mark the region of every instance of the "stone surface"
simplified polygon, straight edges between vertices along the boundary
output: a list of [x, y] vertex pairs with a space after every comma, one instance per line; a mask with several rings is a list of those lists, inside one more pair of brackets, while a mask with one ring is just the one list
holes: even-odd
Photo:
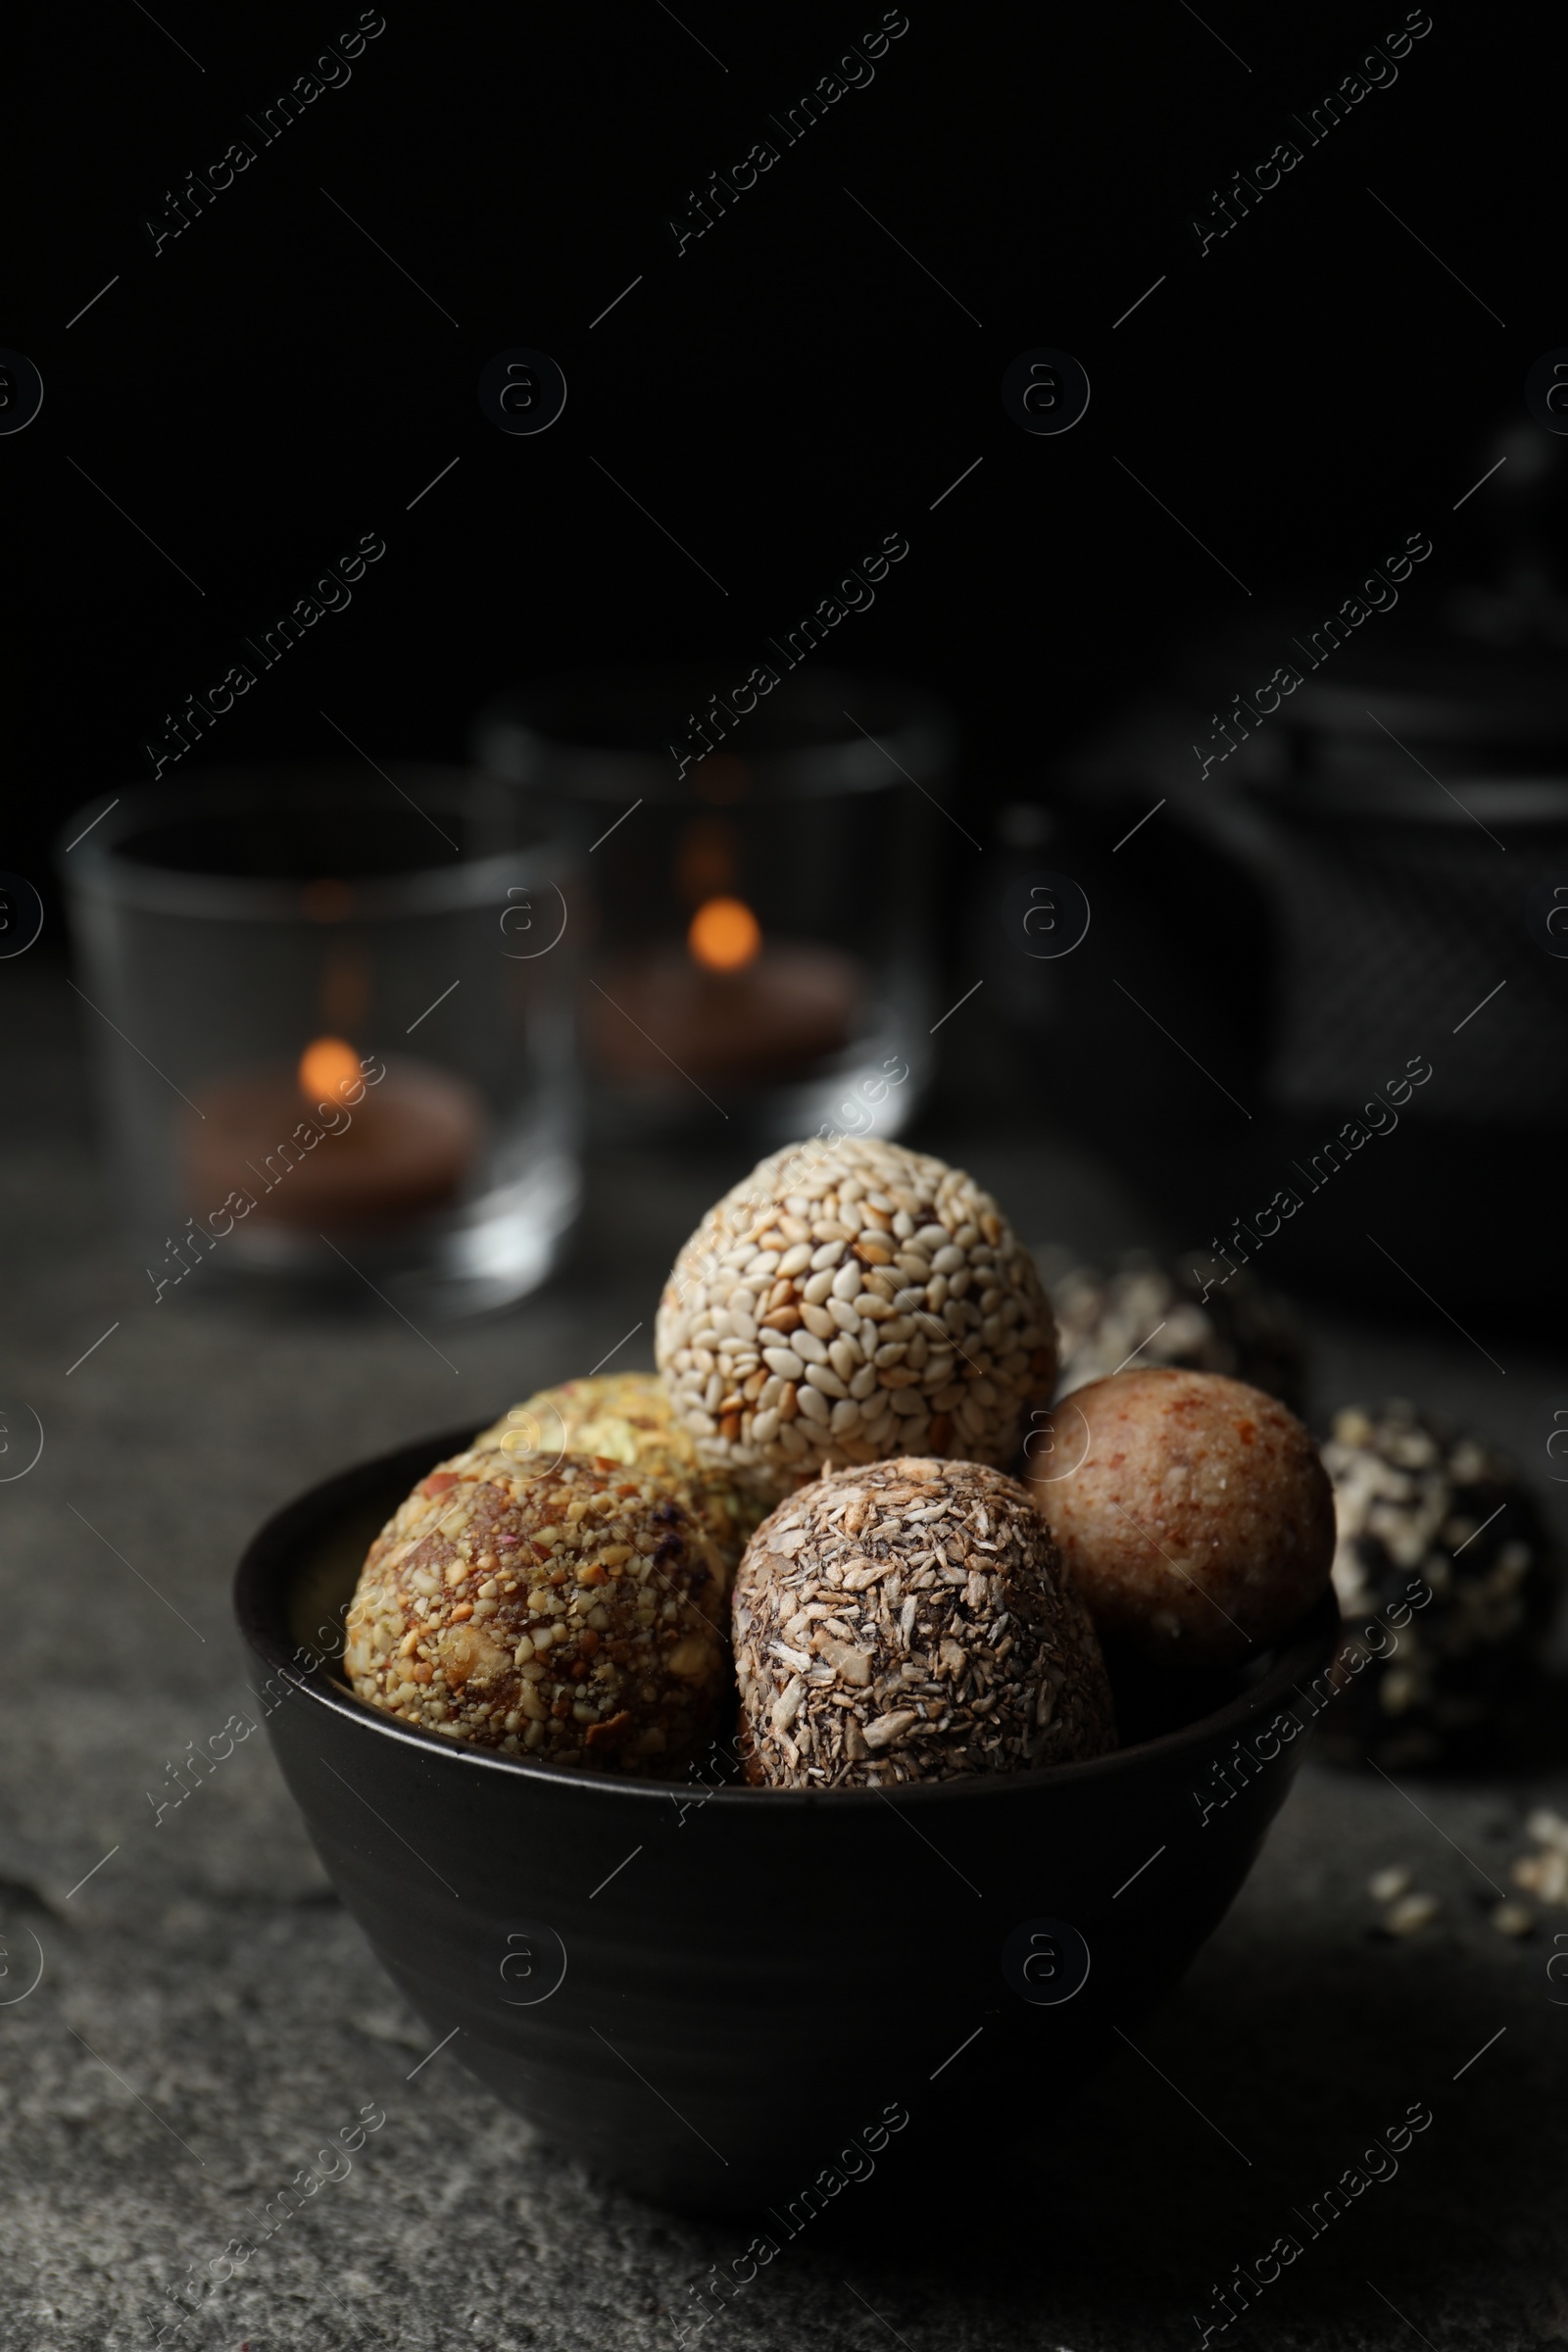
[[[675, 1247], [745, 1158], [619, 1154], [596, 1168], [576, 1260], [545, 1293], [499, 1319], [435, 1334], [455, 1372], [394, 1317], [287, 1319], [150, 1287], [120, 1236], [91, 1143], [72, 1002], [42, 962], [7, 968], [8, 1124], [1, 1224], [8, 1426], [29, 1404], [46, 1431], [38, 1466], [0, 1491], [7, 1686], [0, 1721], [0, 2347], [144, 2347], [175, 2314], [167, 2293], [257, 2232], [262, 2210], [353, 2120], [368, 2103], [386, 2123], [170, 2340], [195, 2347], [647, 2347], [698, 2341], [700, 2281], [741, 2250], [746, 2231], [652, 2211], [581, 2175], [471, 2083], [404, 2007], [328, 1888], [260, 1737], [154, 1826], [166, 1766], [245, 1703], [226, 1592], [234, 1554], [258, 1520], [295, 1490], [358, 1455], [466, 1420], [474, 1428], [537, 1386], [588, 1368], [637, 1324], [615, 1363], [648, 1363], [657, 1285]], [[1088, 2092], [1041, 2120], [1036, 2160], [1019, 2174], [989, 2163], [985, 2116], [959, 2148], [921, 2137], [922, 2058], [911, 2053], [907, 2131], [700, 2331], [708, 2348], [1125, 2352], [1199, 2343], [1211, 2289], [1293, 2229], [1305, 2249], [1249, 2323], [1257, 2344], [1513, 2352], [1568, 2341], [1562, 2181], [1568, 2154], [1568, 1990], [1545, 1976], [1563, 1909], [1516, 1943], [1489, 1924], [1532, 1803], [1568, 1807], [1568, 1774], [1485, 1786], [1389, 1783], [1308, 1765], [1246, 1889], [1180, 1990]], [[1523, 1449], [1522, 1403], [1548, 1391], [1548, 1359], [1510, 1350], [1506, 1383], [1460, 1340], [1313, 1324], [1320, 1405], [1398, 1388]], [[1056, 1146], [934, 1131], [920, 1140], [972, 1167], [1029, 1235], [1099, 1254], [1162, 1236], [1101, 1172]], [[1319, 2240], [1293, 2219], [1417, 2100], [1435, 2122]], [[1395, 1863], [1442, 1904], [1434, 1925], [1403, 1942], [1377, 1938], [1367, 1878]], [[948, 2226], [932, 2230], [900, 2184], [946, 2179]], [[68, 1378], [67, 1368], [114, 1322], [121, 1327]]]

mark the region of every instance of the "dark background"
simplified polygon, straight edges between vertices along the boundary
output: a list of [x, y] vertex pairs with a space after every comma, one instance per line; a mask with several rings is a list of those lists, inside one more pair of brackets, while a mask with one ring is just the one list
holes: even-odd
[[[1244, 594], [1112, 462], [1119, 457], [1253, 592], [1254, 609], [1323, 579], [1340, 596], [1385, 549], [1425, 527], [1453, 576], [1486, 509], [1448, 515], [1534, 357], [1565, 331], [1542, 247], [1553, 207], [1555, 44], [1542, 20], [1438, 9], [1434, 30], [1238, 230], [1200, 261], [1186, 221], [1405, 14], [1399, 7], [1292, 11], [1158, 8], [913, 13], [867, 87], [848, 95], [679, 261], [666, 225], [881, 10], [682, 9], [693, 39], [653, 0], [568, 11], [441, 12], [397, 6], [352, 70], [155, 260], [142, 221], [225, 147], [357, 9], [159, 10], [168, 37], [131, 1], [29, 28], [30, 229], [12, 241], [0, 337], [36, 361], [47, 389], [37, 423], [0, 448], [10, 684], [6, 863], [40, 878], [51, 829], [81, 802], [144, 774], [143, 742], [367, 529], [386, 536], [387, 559], [219, 728], [213, 756], [313, 755], [335, 745], [321, 708], [372, 754], [461, 755], [475, 707], [497, 688], [593, 659], [712, 656], [718, 682], [891, 528], [912, 544], [870, 613], [841, 627], [833, 655], [931, 682], [959, 707], [976, 802], [1038, 791], [1066, 740], [1146, 690], [1181, 630], [1247, 614]], [[1002, 412], [999, 378], [1016, 352], [1044, 342], [1077, 353], [1094, 384], [1088, 416], [1063, 439], [1026, 438]], [[514, 343], [554, 353], [571, 388], [561, 423], [539, 439], [503, 437], [477, 409], [479, 368]], [[1368, 183], [1503, 318], [1502, 328], [1366, 194]], [[721, 594], [589, 461], [596, 457], [729, 591]], [[848, 185], [957, 299], [953, 301], [849, 200]], [[168, 563], [68, 462], [69, 456], [174, 560]], [[416, 287], [326, 200], [323, 187], [419, 282]], [[1121, 328], [1111, 324], [1162, 271], [1168, 280]], [[978, 456], [986, 463], [932, 514], [929, 505]], [[640, 270], [644, 280], [597, 328], [588, 324]], [[118, 270], [121, 281], [68, 331], [66, 321]], [[455, 456], [462, 464], [409, 514], [407, 504]]]
[[[474, 713], [495, 692], [591, 662], [680, 660], [726, 685], [891, 530], [911, 550], [816, 660], [919, 680], [956, 706], [965, 746], [954, 803], [989, 856], [948, 833], [935, 940], [955, 999], [985, 964], [976, 938], [1004, 870], [1003, 807], [1059, 797], [1070, 758], [1163, 694], [1159, 790], [1190, 784], [1214, 701], [1267, 669], [1411, 532], [1436, 542], [1394, 615], [1362, 631], [1373, 658], [1436, 629], [1461, 584], [1495, 571], [1527, 467], [1516, 462], [1453, 511], [1526, 418], [1521, 386], [1532, 360], [1566, 337], [1548, 247], [1561, 39], [1525, 12], [1446, 14], [1326, 140], [1308, 148], [1290, 123], [1406, 20], [1403, 9], [926, 12], [917, 6], [875, 69], [678, 259], [666, 221], [739, 158], [882, 11], [669, 12], [654, 0], [557, 13], [391, 12], [339, 86], [265, 148], [246, 124], [359, 15], [312, 8], [149, 16], [127, 0], [96, 18], [29, 24], [30, 156], [0, 337], [37, 362], [47, 393], [35, 424], [0, 445], [10, 681], [2, 864], [49, 889], [50, 842], [73, 809], [146, 776], [168, 715], [203, 692], [366, 531], [388, 552], [185, 762], [342, 754], [324, 712], [372, 759], [466, 757]], [[1155, 797], [1140, 778], [1134, 805], [1071, 810], [1051, 854], [1095, 899], [1096, 934], [1021, 1044], [997, 980], [943, 1036], [942, 1106], [1058, 1117], [1134, 1169], [1173, 1244], [1207, 1240], [1304, 1143], [1237, 1114], [1260, 1085], [1274, 976], [1257, 894], [1166, 811], [1111, 861], [1111, 843]], [[1384, 1169], [1431, 1265], [1453, 1208], [1479, 1233], [1506, 1211], [1491, 1137], [1478, 1127]], [[999, 398], [1006, 363], [1040, 344], [1076, 353], [1094, 388], [1084, 420], [1059, 439], [1020, 432]], [[475, 398], [484, 362], [518, 344], [554, 354], [570, 387], [564, 415], [538, 438], [498, 432]], [[1293, 172], [1201, 259], [1188, 221], [1287, 135], [1306, 149]], [[1411, 1299], [1357, 1237], [1351, 1277], [1337, 1209], [1312, 1220], [1310, 1259], [1278, 1274]], [[240, 135], [258, 159], [155, 258], [143, 222]], [[1529, 1098], [1560, 1125], [1566, 1098], [1541, 1029]], [[1213, 1081], [1206, 1085], [1109, 982], [1160, 1015]], [[1529, 1266], [1505, 1283], [1507, 1313], [1535, 1311]], [[1471, 1250], [1470, 1304], [1494, 1278]], [[1479, 1024], [1455, 1054], [1494, 1050]]]

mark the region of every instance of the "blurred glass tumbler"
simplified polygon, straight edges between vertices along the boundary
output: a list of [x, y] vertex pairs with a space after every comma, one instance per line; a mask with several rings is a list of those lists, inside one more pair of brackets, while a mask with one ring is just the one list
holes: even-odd
[[933, 802], [951, 758], [952, 728], [942, 706], [904, 686], [825, 672], [783, 679], [747, 713], [715, 705], [710, 673], [640, 669], [573, 677], [499, 701], [480, 715], [474, 742], [479, 764], [514, 786], [559, 794], [586, 807], [594, 923], [581, 1014], [600, 1119], [611, 1133], [715, 1126], [715, 1112], [742, 1122], [758, 1143], [777, 1143], [827, 1125], [895, 1134], [912, 1114], [931, 1067]]
[[452, 769], [397, 766], [390, 777], [329, 765], [235, 768], [125, 795], [61, 860], [112, 1143], [117, 1195], [145, 1250], [155, 1299], [193, 1272], [364, 1291], [361, 1275], [391, 1298], [440, 1315], [478, 1311], [525, 1294], [546, 1275], [578, 1202], [577, 1096], [572, 1041], [574, 840], [560, 808]]

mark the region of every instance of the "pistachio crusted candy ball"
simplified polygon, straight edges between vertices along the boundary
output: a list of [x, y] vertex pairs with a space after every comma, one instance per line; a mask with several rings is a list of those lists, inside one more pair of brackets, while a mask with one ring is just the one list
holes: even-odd
[[871, 1786], [954, 1778], [1094, 1757], [1116, 1745], [1112, 1699], [1096, 1634], [1047, 1531], [1018, 1482], [993, 1468], [970, 1462], [899, 1458], [828, 1475], [779, 1505], [751, 1540], [737, 1577], [732, 1619], [751, 1776], [775, 1787]]
[[347, 1620], [346, 1673], [357, 1694], [413, 1724], [514, 1754], [636, 1774], [677, 1771], [704, 1745], [728, 1686], [722, 1566], [711, 1538], [686, 1507], [644, 1471], [570, 1457], [533, 1477], [518, 1471], [498, 1451], [469, 1450], [440, 1465], [421, 1481], [370, 1547]]
[[655, 1374], [627, 1373], [578, 1379], [536, 1393], [474, 1440], [473, 1451], [505, 1453], [518, 1469], [536, 1469], [567, 1453], [641, 1469], [685, 1505], [713, 1538], [730, 1577], [764, 1505], [719, 1471], [707, 1468], [699, 1459], [693, 1438], [675, 1418], [663, 1382]]
[[771, 1155], [710, 1210], [676, 1259], [659, 1310], [655, 1350], [676, 1412], [695, 1439], [700, 1456], [770, 1499], [834, 1466], [920, 1451], [1004, 1464], [1012, 1458], [1030, 1408], [1050, 1403], [1055, 1375], [1054, 1325], [1036, 1268], [992, 1200], [963, 1170], [891, 1143], [848, 1138], [829, 1148], [798, 1145]]

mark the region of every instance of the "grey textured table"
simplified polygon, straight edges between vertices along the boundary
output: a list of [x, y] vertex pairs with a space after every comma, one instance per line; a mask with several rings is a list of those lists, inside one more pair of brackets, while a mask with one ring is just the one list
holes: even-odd
[[[255, 2216], [365, 2107], [386, 2120], [331, 2181], [167, 2340], [209, 2347], [672, 2345], [710, 2263], [729, 2261], [742, 2233], [643, 2208], [564, 2163], [429, 2043], [331, 1894], [259, 1736], [155, 1825], [167, 1766], [245, 1703], [226, 1592], [235, 1552], [259, 1519], [296, 1490], [356, 1456], [498, 1409], [535, 1385], [586, 1368], [641, 1320], [617, 1363], [646, 1362], [659, 1275], [733, 1165], [619, 1152], [596, 1167], [576, 1258], [549, 1290], [502, 1319], [438, 1335], [458, 1373], [392, 1316], [285, 1322], [188, 1290], [157, 1305], [117, 1228], [93, 1149], [74, 1010], [58, 974], [34, 958], [6, 972], [5, 1400], [42, 1416], [43, 1456], [0, 1494], [8, 1668], [0, 1723], [0, 2002], [3, 2346], [149, 2346], [177, 2311], [167, 2294], [255, 2234]], [[1100, 2352], [1198, 2343], [1212, 2285], [1254, 2258], [1413, 2101], [1435, 2121], [1233, 2331], [1262, 2345], [1515, 2349], [1568, 2341], [1563, 2260], [1568, 2007], [1552, 2007], [1544, 1967], [1558, 1911], [1517, 1945], [1488, 1920], [1531, 1803], [1568, 1801], [1568, 1779], [1480, 1787], [1389, 1784], [1309, 1765], [1244, 1894], [1180, 1989], [1106, 2076], [1074, 2102], [1040, 2113], [1036, 2160], [1022, 2172], [995, 2161], [982, 2112], [963, 2145], [923, 2145], [917, 2094], [900, 2163], [952, 2182], [947, 2223], [914, 2217], [896, 2169], [848, 2192], [702, 2331], [704, 2347], [1049, 2347]], [[1456, 1338], [1318, 1324], [1314, 1330], [1319, 1402], [1396, 1390], [1458, 1413], [1516, 1447], [1550, 1367], [1514, 1349], [1503, 1381]], [[1102, 1169], [1052, 1146], [978, 1129], [960, 1152], [1030, 1236], [1100, 1251], [1160, 1235]], [[1368, 1874], [1397, 1861], [1442, 1901], [1438, 1922], [1405, 1943], [1374, 1938]], [[801, 2096], [832, 2055], [802, 2050]], [[911, 1922], [909, 1967], [940, 1967]]]

